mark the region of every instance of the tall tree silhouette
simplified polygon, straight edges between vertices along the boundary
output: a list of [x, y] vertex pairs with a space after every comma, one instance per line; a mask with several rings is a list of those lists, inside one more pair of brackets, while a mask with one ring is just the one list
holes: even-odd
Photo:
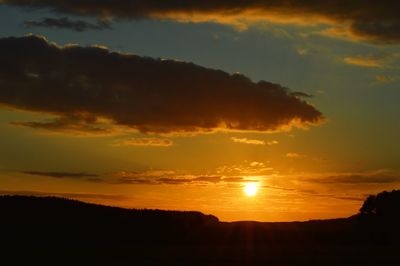
[[396, 221], [400, 220], [400, 190], [394, 190], [390, 192], [384, 191], [376, 195], [370, 195], [364, 202], [360, 210], [360, 214], [365, 217], [374, 217], [381, 220]]

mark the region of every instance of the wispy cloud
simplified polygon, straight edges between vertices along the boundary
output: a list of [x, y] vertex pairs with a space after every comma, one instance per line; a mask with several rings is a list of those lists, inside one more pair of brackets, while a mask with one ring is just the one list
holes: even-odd
[[127, 197], [121, 195], [109, 194], [102, 194], [80, 193], [67, 193], [53, 192], [33, 191], [29, 191], [9, 190], [0, 190], [0, 195], [16, 195], [37, 196], [52, 196], [63, 197], [67, 198], [85, 200], [109, 200], [122, 201], [127, 199]]
[[305, 156], [306, 155], [294, 152], [288, 152], [288, 154], [287, 152], [285, 156], [288, 158], [293, 159], [295, 159], [304, 158]]
[[102, 183], [107, 182], [100, 175], [87, 173], [79, 172], [80, 173], [72, 172], [60, 172], [40, 171], [23, 171], [19, 172], [27, 175], [38, 176], [48, 177], [58, 179], [77, 179], [88, 182], [95, 183]]
[[375, 68], [380, 68], [384, 67], [386, 61], [381, 58], [375, 57], [368, 56], [370, 57], [356, 56], [351, 56], [349, 57], [344, 58], [344, 61], [346, 64], [360, 66], [360, 67]]
[[383, 83], [390, 83], [395, 82], [399, 80], [399, 77], [395, 76], [385, 75], [376, 75], [375, 78], [376, 81]]
[[117, 173], [113, 176], [117, 179], [112, 183], [116, 184], [143, 185], [161, 185], [165, 184], [170, 185], [174, 185], [191, 184], [193, 185], [208, 184], [241, 183], [250, 182], [258, 182], [259, 180], [252, 177], [242, 176], [238, 176], [230, 175], [230, 176], [214, 174], [202, 174], [182, 173], [174, 171], [152, 170], [146, 170], [148, 171], [136, 172], [127, 172], [125, 171]]
[[44, 176], [56, 178], [69, 178], [73, 179], [78, 178], [94, 178], [99, 177], [99, 176], [95, 174], [81, 173], [61, 172], [54, 172], [36, 171], [22, 171], [21, 173], [27, 174], [30, 175]]
[[273, 145], [278, 144], [278, 141], [274, 140], [272, 141], [268, 141], [253, 139], [241, 138], [235, 137], [231, 137], [231, 140], [236, 143], [246, 144], [255, 145]]
[[213, 175], [198, 175], [178, 173], [174, 171], [152, 170], [140, 172], [124, 172], [116, 173], [115, 176], [118, 179], [114, 182], [117, 184], [145, 185], [155, 185], [166, 184], [170, 185], [189, 184], [213, 183], [217, 183], [223, 180], [223, 176]]
[[380, 53], [361, 55], [350, 55], [346, 57], [343, 58], [343, 62], [350, 65], [353, 65], [361, 67], [370, 68], [376, 68], [380, 70], [385, 69], [392, 69], [397, 68], [397, 64], [400, 58], [400, 53], [386, 53], [382, 52]]
[[155, 138], [129, 138], [131, 139], [127, 139], [119, 141], [114, 144], [116, 146], [141, 146], [160, 147], [169, 147], [173, 145], [173, 141], [169, 139]]
[[216, 169], [216, 173], [227, 176], [249, 176], [270, 174], [273, 170], [273, 168], [268, 165], [268, 162], [248, 161], [244, 161], [244, 162], [240, 164], [228, 165], [221, 166]]
[[84, 114], [75, 113], [73, 114], [66, 114], [62, 116], [56, 117], [52, 119], [44, 121], [30, 121], [26, 122], [16, 121], [11, 121], [9, 124], [14, 126], [27, 127], [35, 129], [39, 129], [46, 130], [47, 133], [56, 134], [65, 134], [77, 136], [105, 136], [112, 135], [120, 133], [118, 129], [109, 125], [110, 121], [93, 116], [94, 115]]
[[322, 177], [315, 178], [309, 178], [305, 180], [316, 183], [335, 184], [355, 184], [353, 185], [362, 184], [381, 184], [400, 183], [400, 174], [388, 171], [376, 171], [372, 172], [348, 173], [326, 175]]

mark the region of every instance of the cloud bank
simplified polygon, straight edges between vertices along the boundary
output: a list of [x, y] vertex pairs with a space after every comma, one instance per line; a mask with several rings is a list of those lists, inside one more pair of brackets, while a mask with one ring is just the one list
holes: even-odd
[[96, 24], [91, 23], [81, 20], [72, 20], [67, 17], [63, 17], [61, 18], [44, 18], [40, 21], [25, 21], [24, 24], [26, 28], [35, 27], [55, 28], [62, 29], [66, 29], [73, 30], [79, 32], [90, 30], [99, 30], [110, 29], [110, 24], [104, 21], [100, 21]]
[[331, 32], [347, 31], [351, 35], [371, 41], [388, 43], [400, 41], [400, 17], [397, 12], [400, 8], [400, 2], [393, 0], [368, 1], [358, 0], [335, 0], [331, 1], [299, 0], [251, 0], [245, 1], [233, 0], [165, 0], [161, 1], [151, 0], [100, 0], [96, 1], [88, 0], [75, 0], [71, 1], [61, 0], [0, 0], [0, 3], [23, 7], [38, 8], [49, 8], [57, 12], [67, 14], [96, 16], [104, 18], [140, 19], [144, 18], [161, 19], [171, 19], [179, 21], [204, 22], [209, 21], [240, 26], [259, 21], [265, 21], [307, 25], [324, 24], [331, 25], [334, 30]]
[[290, 129], [294, 126], [302, 127], [319, 124], [323, 119], [322, 114], [312, 106], [299, 97], [293, 95], [290, 90], [279, 85], [264, 81], [255, 83], [243, 75], [235, 74], [231, 75], [222, 71], [205, 68], [191, 63], [157, 59], [113, 52], [103, 47], [83, 47], [75, 45], [68, 45], [61, 47], [38, 36], [0, 38], [0, 104], [18, 109], [49, 114], [56, 117], [54, 121], [24, 122], [13, 122], [18, 125], [50, 130], [101, 131], [103, 127], [97, 127], [103, 121], [108, 121], [112, 126], [125, 127], [145, 133], [187, 133], [212, 132], [217, 130], [270, 132]]

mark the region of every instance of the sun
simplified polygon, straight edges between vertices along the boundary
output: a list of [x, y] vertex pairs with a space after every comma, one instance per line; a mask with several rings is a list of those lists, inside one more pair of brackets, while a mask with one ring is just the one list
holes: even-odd
[[248, 182], [250, 183], [246, 183], [244, 187], [244, 193], [247, 195], [245, 196], [251, 197], [255, 196], [257, 193], [258, 188], [257, 184], [253, 182]]

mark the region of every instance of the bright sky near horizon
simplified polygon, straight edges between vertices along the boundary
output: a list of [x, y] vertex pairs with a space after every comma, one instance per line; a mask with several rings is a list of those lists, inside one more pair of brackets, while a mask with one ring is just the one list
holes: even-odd
[[[232, 6], [226, 1], [208, 1], [177, 5], [177, 1], [165, 1], [160, 5], [153, 1], [97, 1], [60, 1], [0, 0], [0, 194], [55, 195], [122, 207], [195, 210], [214, 215], [225, 221], [242, 220], [285, 221], [343, 217], [355, 214], [368, 194], [400, 188], [400, 74], [400, 21], [396, 11], [400, 4], [394, 1], [373, 1], [366, 4], [357, 1], [341, 6], [339, 0], [311, 6], [307, 1], [250, 1]], [[256, 184], [256, 193], [247, 193], [250, 184]]]

